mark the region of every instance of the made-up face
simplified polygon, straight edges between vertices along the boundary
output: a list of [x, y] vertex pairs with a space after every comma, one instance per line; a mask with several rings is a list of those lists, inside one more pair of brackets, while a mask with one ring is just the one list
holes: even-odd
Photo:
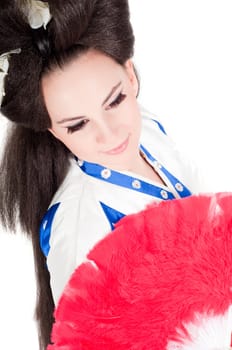
[[89, 51], [63, 67], [54, 70], [42, 78], [42, 90], [46, 106], [51, 119], [52, 125], [50, 130], [56, 138], [63, 142], [70, 151], [80, 159], [107, 167], [116, 170], [133, 170], [140, 158], [139, 153], [139, 142], [141, 127], [141, 117], [136, 97], [138, 90], [138, 83], [132, 63], [129, 59], [124, 66], [117, 64], [114, 60], [103, 54], [96, 51]]

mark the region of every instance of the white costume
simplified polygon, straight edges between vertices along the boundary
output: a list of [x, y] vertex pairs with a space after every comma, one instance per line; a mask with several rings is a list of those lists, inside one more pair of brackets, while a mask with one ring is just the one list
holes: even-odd
[[142, 130], [140, 144], [140, 150], [147, 161], [151, 164], [162, 179], [165, 185], [157, 184], [141, 176], [128, 172], [116, 172], [95, 164], [72, 159], [69, 171], [64, 181], [56, 193], [41, 224], [40, 235], [41, 248], [47, 257], [47, 264], [51, 278], [51, 287], [55, 303], [57, 303], [65, 285], [76, 267], [86, 260], [86, 256], [91, 248], [108, 233], [112, 230], [114, 224], [125, 215], [137, 212], [143, 209], [151, 202], [183, 197], [202, 191], [201, 183], [194, 167], [181, 156], [173, 143], [167, 136], [154, 115], [142, 111]]

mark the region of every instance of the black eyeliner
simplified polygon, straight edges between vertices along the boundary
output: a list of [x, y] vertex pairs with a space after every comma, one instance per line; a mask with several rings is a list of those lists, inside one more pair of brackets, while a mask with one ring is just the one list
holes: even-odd
[[74, 133], [74, 132], [79, 130], [82, 129], [87, 122], [84, 120], [83, 120], [78, 123], [72, 126], [67, 127], [67, 131], [69, 135], [70, 134]]

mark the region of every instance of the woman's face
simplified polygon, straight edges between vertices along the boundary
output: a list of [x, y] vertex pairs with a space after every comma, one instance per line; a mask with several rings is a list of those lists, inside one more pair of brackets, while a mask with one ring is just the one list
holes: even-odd
[[42, 81], [42, 89], [46, 106], [51, 119], [52, 125], [50, 130], [55, 137], [65, 144], [68, 149], [81, 160], [99, 164], [117, 170], [132, 170], [139, 158], [139, 142], [141, 127], [141, 117], [136, 98], [138, 90], [138, 84], [131, 61], [129, 59], [123, 67], [107, 56], [95, 51], [89, 51], [62, 68], [58, 68], [44, 77]]

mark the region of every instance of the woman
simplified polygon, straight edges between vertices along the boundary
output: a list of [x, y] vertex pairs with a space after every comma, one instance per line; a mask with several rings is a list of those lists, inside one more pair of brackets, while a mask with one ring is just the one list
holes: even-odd
[[4, 63], [2, 84], [1, 111], [12, 123], [1, 166], [1, 193], [0, 206], [1, 218], [6, 227], [14, 230], [17, 218], [32, 239], [35, 258], [38, 288], [37, 317], [39, 328], [40, 348], [44, 349], [49, 342], [53, 310], [73, 270], [85, 259], [89, 250], [114, 227], [115, 223], [125, 215], [139, 211], [151, 202], [184, 197], [200, 191], [197, 174], [183, 158], [166, 135], [162, 126], [151, 114], [143, 110], [137, 103], [139, 84], [132, 61], [134, 44], [133, 32], [130, 24], [127, 0], [78, 1], [74, 0], [60, 1], [51, 0], [48, 4], [37, 1], [4, 1], [0, 15], [0, 54]]

